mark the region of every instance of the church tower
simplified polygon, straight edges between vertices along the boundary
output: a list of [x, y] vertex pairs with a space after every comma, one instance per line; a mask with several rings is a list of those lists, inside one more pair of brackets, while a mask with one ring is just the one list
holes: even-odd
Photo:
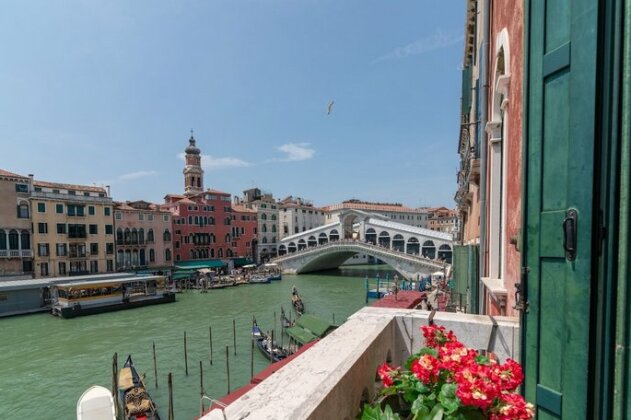
[[201, 150], [196, 146], [196, 142], [191, 130], [191, 136], [189, 140], [189, 144], [185, 150], [185, 167], [183, 171], [185, 184], [185, 195], [194, 195], [203, 192], [203, 176], [204, 172], [201, 167]]

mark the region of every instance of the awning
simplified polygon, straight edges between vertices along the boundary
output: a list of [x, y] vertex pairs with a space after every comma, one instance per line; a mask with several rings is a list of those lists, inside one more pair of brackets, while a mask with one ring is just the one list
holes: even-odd
[[225, 267], [227, 264], [220, 260], [197, 260], [193, 261], [181, 261], [176, 263], [175, 268], [179, 270], [183, 269], [196, 270], [206, 268], [218, 268]]
[[295, 340], [301, 344], [305, 344], [319, 338], [314, 335], [308, 331], [298, 326], [294, 326], [286, 329], [287, 334]]
[[233, 261], [235, 267], [242, 267], [252, 263], [252, 260], [248, 258], [240, 257], [236, 258], [235, 258], [231, 261]]
[[172, 280], [177, 280], [191, 277], [193, 275], [196, 273], [196, 270], [177, 270], [172, 276]]

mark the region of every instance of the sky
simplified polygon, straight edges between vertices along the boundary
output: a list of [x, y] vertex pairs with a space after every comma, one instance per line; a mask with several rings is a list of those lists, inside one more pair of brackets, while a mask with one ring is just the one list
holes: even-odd
[[160, 203], [167, 193], [183, 193], [183, 154], [192, 130], [203, 155], [204, 186], [241, 196], [244, 189], [258, 187], [280, 199], [292, 194], [322, 206], [353, 198], [367, 201], [398, 202], [412, 207], [445, 205], [452, 208], [456, 182], [460, 92], [465, 4], [460, 0], [131, 0], [6, 0], [0, 6], [0, 168], [41, 180], [87, 185], [110, 185], [114, 200], [145, 200]]

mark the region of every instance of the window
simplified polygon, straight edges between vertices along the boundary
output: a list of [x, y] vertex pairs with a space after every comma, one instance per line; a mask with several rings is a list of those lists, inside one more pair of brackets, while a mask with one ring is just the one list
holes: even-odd
[[67, 273], [66, 267], [66, 263], [64, 262], [59, 262], [58, 266], [58, 270], [60, 275], [66, 275]]
[[147, 242], [154, 242], [154, 234], [153, 229], [149, 229], [147, 233]]
[[151, 262], [155, 262], [155, 253], [154, 249], [150, 249], [149, 252], [149, 261]]
[[106, 254], [110, 254], [108, 255], [114, 254], [114, 244], [112, 243], [106, 243]]
[[90, 254], [93, 255], [98, 255], [98, 243], [90, 243]]
[[167, 242], [171, 241], [171, 235], [169, 230], [167, 229], [165, 229], [163, 236], [163, 241]]
[[68, 193], [70, 195], [76, 195], [76, 191], [72, 190], [69, 190]]
[[38, 256], [49, 256], [49, 244], [44, 244], [40, 243], [39, 245], [38, 243]]
[[152, 214], [147, 214], [147, 220], [149, 221], [153, 221], [154, 219], [154, 215]]
[[16, 192], [25, 193], [29, 192], [28, 191], [28, 185], [26, 184], [15, 184], [15, 188]]
[[83, 205], [78, 205], [71, 204], [67, 205], [67, 210], [68, 216], [76, 216], [81, 217], [85, 215], [85, 206]]
[[113, 272], [113, 260], [107, 260], [107, 272]]
[[106, 216], [110, 216], [111, 212], [111, 211], [110, 207], [104, 207], [104, 215]]
[[[165, 260], [167, 261], [171, 261], [171, 251], [170, 249], [166, 249], [165, 252]], [[179, 255], [178, 256], [179, 258]]]
[[115, 212], [115, 218], [116, 220], [120, 220], [122, 219], [122, 215], [120, 211], [116, 211], [118, 212]]
[[91, 215], [95, 215], [95, 207], [93, 206], [88, 206], [88, 214]]
[[86, 262], [84, 261], [77, 261], [73, 262], [70, 262], [70, 273], [83, 273], [87, 272], [86, 266]]
[[[81, 243], [75, 244], [76, 243], [71, 243], [69, 247], [69, 254], [70, 258], [82, 258], [86, 256], [86, 248], [85, 244]], [[84, 269], [81, 271], [85, 271], [85, 267]], [[72, 268], [71, 266], [71, 270], [72, 272]]]
[[98, 273], [98, 261], [93, 260], [91, 261], [90, 262], [90, 272], [93, 273]]
[[37, 205], [38, 212], [41, 213], [45, 213], [46, 209], [45, 203], [41, 202], [40, 201]]
[[47, 224], [48, 223], [38, 223], [38, 233], [42, 234], [46, 234], [48, 233]]
[[62, 223], [58, 223], [57, 226], [57, 234], [66, 234], [67, 232], [66, 228], [66, 224]]
[[163, 215], [163, 220], [164, 222], [168, 222], [169, 220], [169, 215]]
[[56, 255], [59, 256], [66, 256], [67, 254], [67, 245], [64, 243], [57, 243], [56, 246]]
[[83, 224], [68, 224], [68, 234], [70, 238], [86, 238], [86, 226]]
[[89, 233], [94, 235], [97, 234], [98, 230], [98, 228], [96, 224], [90, 224], [89, 227]]
[[63, 204], [56, 204], [56, 213], [59, 214], [63, 214]]
[[138, 216], [139, 221], [143, 221], [144, 219], [144, 215], [143, 213], [139, 213]]
[[40, 272], [41, 276], [48, 276], [49, 274], [48, 267], [48, 263], [41, 263], [40, 268]]
[[21, 202], [17, 207], [17, 217], [20, 218], [29, 218], [29, 207], [27, 203]]
[[113, 233], [113, 225], [109, 224], [106, 224], [105, 227], [105, 234], [108, 235], [112, 235]]

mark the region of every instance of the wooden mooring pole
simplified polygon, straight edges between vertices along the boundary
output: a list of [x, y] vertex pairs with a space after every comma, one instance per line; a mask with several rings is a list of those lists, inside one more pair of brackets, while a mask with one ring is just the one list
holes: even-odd
[[112, 363], [112, 395], [114, 400], [116, 416], [118, 417], [119, 406], [118, 389], [118, 372], [117, 355], [116, 351], [113, 356]]
[[154, 371], [155, 383], [155, 387], [158, 388], [158, 383], [157, 364], [156, 351], [155, 344], [155, 340], [152, 344], [153, 350], [153, 359]]
[[199, 364], [200, 372], [200, 417], [203, 416], [204, 412], [204, 398], [203, 400], [204, 395], [204, 391], [203, 372], [203, 364], [201, 360], [200, 360]]
[[229, 359], [229, 346], [226, 346], [226, 351], [225, 349], [226, 355], [226, 360], [227, 380], [227, 393], [228, 395], [231, 391], [230, 382], [230, 378]]
[[213, 362], [213, 353], [212, 334], [212, 328], [213, 327], [209, 326], [209, 347], [210, 363], [212, 366]]
[[250, 365], [251, 375], [251, 379], [253, 379], [254, 367], [254, 341], [252, 338], [251, 343], [251, 356]]
[[236, 340], [236, 322], [234, 318], [233, 320], [233, 339], [234, 353], [235, 357], [237, 355]]
[[173, 373], [169, 372], [168, 377], [168, 420], [174, 420], [173, 395], [173, 389], [172, 374]]
[[184, 332], [184, 339], [183, 337], [184, 345], [184, 352], [185, 370], [186, 376], [188, 376], [188, 369], [187, 350], [187, 335], [185, 330]]

